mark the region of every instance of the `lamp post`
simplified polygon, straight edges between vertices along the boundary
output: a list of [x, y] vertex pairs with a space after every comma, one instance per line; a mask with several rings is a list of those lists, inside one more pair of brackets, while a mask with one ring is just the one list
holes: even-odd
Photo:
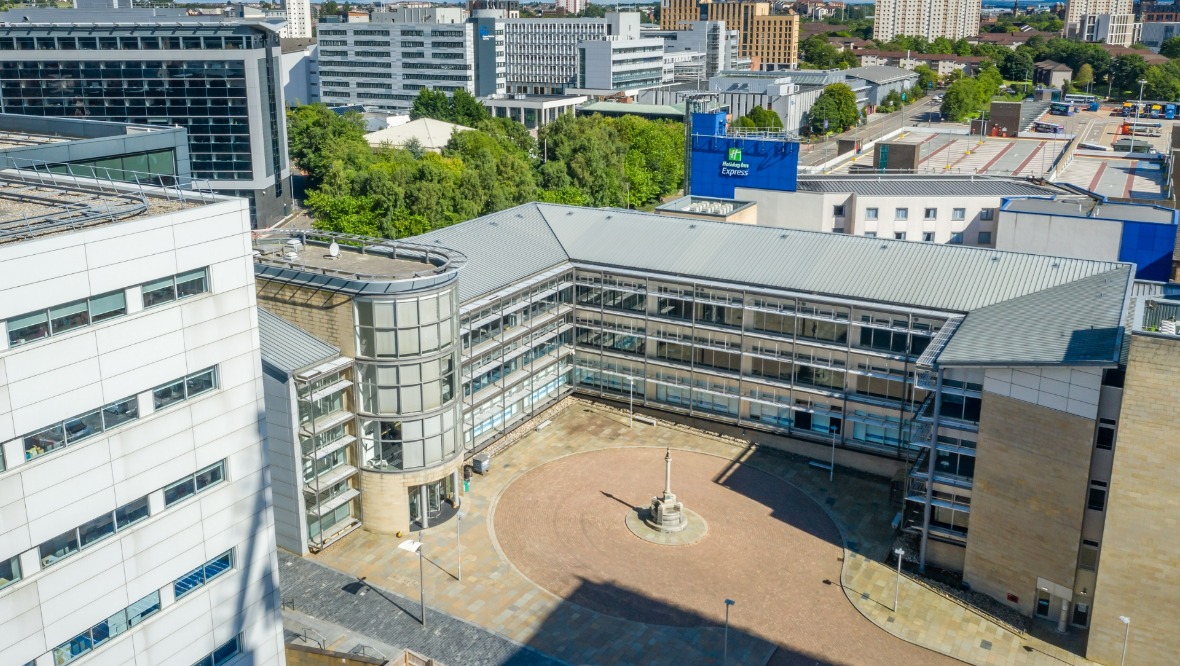
[[426, 610], [424, 587], [423, 543], [419, 541], [415, 541], [411, 539], [403, 542], [397, 548], [410, 552], [418, 553], [420, 573], [420, 590], [421, 624], [424, 630], [426, 627], [426, 618], [425, 614]]
[[456, 536], [457, 558], [458, 562], [457, 573], [458, 581], [462, 582], [462, 558], [461, 549], [460, 526], [461, 522], [465, 515], [464, 511], [459, 511], [456, 515]]
[[629, 428], [633, 428], [633, 397], [634, 381], [634, 377], [628, 377], [629, 387]]
[[727, 666], [728, 642], [729, 612], [730, 607], [734, 605], [735, 601], [726, 598], [724, 602], [726, 607], [725, 612], [725, 628], [723, 648], [723, 659], [722, 666]]
[[893, 606], [894, 613], [897, 612], [899, 597], [900, 580], [902, 560], [904, 553], [904, 549], [900, 548], [896, 548], [893, 553], [897, 556], [897, 572], [895, 586], [895, 596]]
[[1120, 666], [1124, 666], [1126, 656], [1131, 620], [1129, 616], [1119, 616], [1120, 621], [1125, 624], [1125, 632], [1121, 657], [1120, 660]]
[[1130, 143], [1132, 156], [1134, 155], [1135, 150], [1135, 137], [1139, 127], [1140, 114], [1142, 107], [1143, 90], [1146, 82], [1145, 80], [1138, 80], [1140, 87], [1138, 102], [1136, 106], [1136, 121], [1135, 126], [1132, 130]]

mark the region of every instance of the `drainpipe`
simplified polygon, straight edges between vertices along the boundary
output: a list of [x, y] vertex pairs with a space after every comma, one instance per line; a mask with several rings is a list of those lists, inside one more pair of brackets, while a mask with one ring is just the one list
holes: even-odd
[[928, 537], [932, 511], [933, 487], [936, 459], [942, 397], [943, 369], [939, 368], [937, 372], [932, 430], [932, 441], [927, 463], [927, 480], [920, 547], [919, 572], [925, 573]]

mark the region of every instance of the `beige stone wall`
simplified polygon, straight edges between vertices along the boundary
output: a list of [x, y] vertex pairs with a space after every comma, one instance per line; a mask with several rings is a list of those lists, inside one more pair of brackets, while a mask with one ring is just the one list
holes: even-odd
[[1125, 629], [1118, 617], [1127, 614], [1132, 620], [1126, 660], [1128, 666], [1176, 663], [1180, 650], [1180, 569], [1176, 568], [1180, 544], [1180, 488], [1176, 476], [1180, 466], [1180, 446], [1177, 442], [1180, 402], [1176, 396], [1180, 381], [1180, 340], [1132, 335], [1114, 461], [1086, 657], [1102, 664], [1119, 664]]
[[326, 342], [339, 347], [344, 356], [355, 357], [355, 336], [351, 298], [325, 291], [294, 286], [286, 283], [258, 281], [257, 286], [258, 306], [268, 310]]
[[1004, 602], [1009, 593], [1019, 596], [1018, 610], [1029, 615], [1033, 612], [1038, 576], [1070, 589], [1073, 585], [1086, 499], [1095, 421], [986, 391], [983, 397], [964, 578], [975, 589]]
[[[463, 467], [464, 455], [456, 455], [454, 459], [436, 467], [414, 472], [384, 472], [362, 469], [360, 473], [363, 514], [363, 528], [376, 533], [389, 534], [408, 531], [410, 526], [408, 491], [410, 487], [441, 479]], [[462, 496], [462, 474], [455, 494]]]

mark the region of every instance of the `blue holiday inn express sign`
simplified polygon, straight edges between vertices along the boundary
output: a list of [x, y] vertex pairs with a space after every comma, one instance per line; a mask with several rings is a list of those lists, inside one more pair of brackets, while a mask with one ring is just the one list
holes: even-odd
[[727, 152], [727, 159], [721, 163], [721, 175], [732, 177], [744, 177], [749, 175], [750, 171], [750, 164], [742, 161], [742, 148], [734, 146], [729, 148]]

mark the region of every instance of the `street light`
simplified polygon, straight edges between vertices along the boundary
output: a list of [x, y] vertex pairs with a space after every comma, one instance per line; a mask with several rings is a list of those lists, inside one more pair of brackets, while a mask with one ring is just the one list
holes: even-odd
[[423, 543], [410, 539], [399, 544], [398, 548], [410, 552], [414, 552], [418, 554], [420, 569], [420, 583], [421, 623], [424, 630], [426, 627], [426, 607], [424, 589]]
[[460, 527], [461, 522], [465, 515], [463, 511], [456, 512], [456, 541], [458, 565], [457, 572], [458, 581], [462, 582], [462, 557], [461, 550]]
[[1140, 112], [1142, 108], [1143, 89], [1146, 82], [1145, 80], [1138, 80], [1140, 87], [1138, 102], [1136, 106], [1136, 121], [1135, 126], [1132, 130], [1131, 135], [1131, 140], [1130, 144], [1132, 156], [1133, 157], [1135, 150], [1135, 136], [1139, 128]]
[[724, 602], [726, 607], [725, 612], [725, 628], [723, 650], [723, 659], [722, 666], [726, 666], [727, 662], [728, 644], [729, 608], [735, 604], [735, 601], [726, 598]]
[[897, 612], [899, 596], [900, 580], [902, 560], [905, 551], [900, 547], [894, 550], [894, 553], [897, 557], [897, 573], [895, 585], [895, 597], [893, 605], [893, 610], [895, 614]]
[[1128, 643], [1131, 620], [1129, 616], [1119, 616], [1119, 620], [1126, 625], [1123, 645], [1122, 654], [1120, 660], [1120, 666], [1124, 666], [1127, 649], [1127, 643]]
[[633, 428], [633, 397], [634, 381], [634, 377], [628, 377], [629, 385], [629, 428]]

